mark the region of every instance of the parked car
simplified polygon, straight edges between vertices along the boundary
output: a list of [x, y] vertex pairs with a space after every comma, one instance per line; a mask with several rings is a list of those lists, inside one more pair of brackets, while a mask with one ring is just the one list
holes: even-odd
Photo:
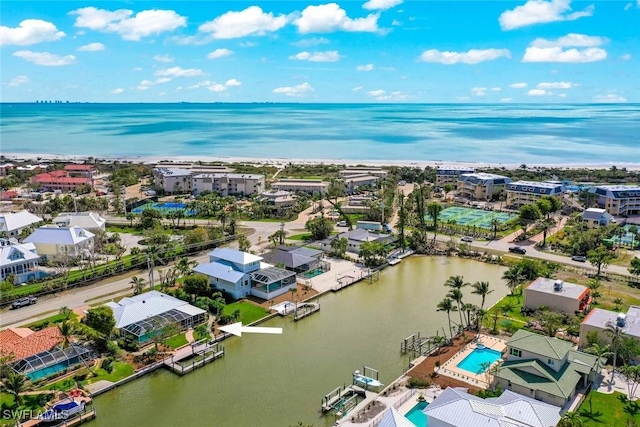
[[470, 236], [465, 236], [461, 238], [461, 241], [464, 242], [473, 242], [473, 238]]
[[34, 304], [37, 302], [37, 297], [25, 297], [17, 300], [12, 303], [12, 308], [15, 309]]
[[345, 227], [347, 226], [347, 222], [343, 220], [337, 222], [337, 226], [341, 227]]
[[587, 260], [588, 259], [584, 256], [583, 256], [576, 255], [571, 258], [573, 261], [582, 262], [586, 262]]
[[516, 246], [512, 246], [514, 247], [509, 247], [509, 252], [520, 254], [526, 254], [526, 249]]

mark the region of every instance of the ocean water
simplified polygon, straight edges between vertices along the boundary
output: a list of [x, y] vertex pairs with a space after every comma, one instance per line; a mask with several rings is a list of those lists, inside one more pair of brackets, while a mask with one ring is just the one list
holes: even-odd
[[607, 164], [640, 163], [640, 104], [556, 105], [521, 104], [511, 105], [433, 104], [86, 104], [22, 104], [2, 103], [0, 107], [0, 149], [1, 153], [44, 154], [104, 157], [141, 157], [150, 156], [172, 159], [182, 156], [207, 158], [242, 157], [273, 159], [293, 158], [297, 159], [479, 162], [497, 164]]

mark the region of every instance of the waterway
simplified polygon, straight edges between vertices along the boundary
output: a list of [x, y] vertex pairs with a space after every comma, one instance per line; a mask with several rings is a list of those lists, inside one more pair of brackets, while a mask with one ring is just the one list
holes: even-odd
[[[494, 290], [487, 298], [485, 306], [492, 305], [508, 292], [501, 278], [505, 268], [474, 261], [454, 258], [413, 256], [383, 271], [378, 281], [359, 283], [349, 288], [321, 297], [321, 312], [295, 323], [290, 319], [274, 318], [260, 325], [284, 328], [282, 335], [245, 334], [225, 341], [226, 353], [225, 357], [181, 378], [163, 369], [95, 398], [97, 417], [89, 427], [134, 426], [138, 427], [193, 426], [242, 427], [246, 426], [285, 427], [296, 425], [299, 421], [319, 427], [332, 425], [335, 420], [330, 416], [323, 416], [320, 411], [322, 397], [337, 386], [351, 381], [351, 373], [365, 365], [379, 369], [381, 382], [387, 384], [402, 374], [409, 362], [409, 356], [400, 356], [400, 342], [412, 333], [433, 334], [447, 327], [446, 313], [436, 311], [436, 304], [443, 299], [448, 290], [443, 284], [450, 275], [463, 275], [467, 282], [488, 281]], [[480, 298], [465, 287], [465, 301], [480, 305]]]

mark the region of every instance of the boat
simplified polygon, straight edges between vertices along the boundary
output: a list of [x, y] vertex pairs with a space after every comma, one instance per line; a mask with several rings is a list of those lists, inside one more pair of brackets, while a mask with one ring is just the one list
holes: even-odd
[[70, 397], [55, 403], [52, 407], [37, 418], [45, 422], [51, 422], [68, 419], [75, 414], [83, 412], [85, 408], [85, 402], [81, 400], [77, 401]]
[[369, 377], [366, 376], [361, 374], [360, 371], [356, 370], [353, 374], [354, 382], [361, 384], [367, 387], [379, 387], [383, 384], [382, 383], [376, 379]]
[[388, 264], [392, 266], [400, 263], [401, 261], [401, 259], [397, 258], [393, 258], [388, 260]]

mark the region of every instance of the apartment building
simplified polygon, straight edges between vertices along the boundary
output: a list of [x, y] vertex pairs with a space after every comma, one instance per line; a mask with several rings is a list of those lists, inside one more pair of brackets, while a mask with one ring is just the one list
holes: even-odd
[[64, 171], [68, 173], [72, 177], [79, 177], [92, 178], [96, 175], [98, 171], [95, 165], [85, 164], [69, 164], [64, 167]]
[[524, 205], [534, 203], [543, 196], [551, 196], [555, 197], [559, 200], [561, 200], [566, 190], [563, 184], [558, 182], [545, 182], [523, 181], [516, 181], [518, 182], [513, 182], [506, 186], [505, 190], [506, 194], [506, 205], [518, 208]]
[[616, 216], [625, 216], [640, 215], [640, 185], [602, 185], [592, 187], [589, 191], [598, 196], [597, 203], [599, 207], [603, 208], [610, 214]]
[[298, 192], [302, 192], [311, 194], [318, 193], [323, 194], [327, 193], [329, 187], [329, 183], [318, 179], [281, 179], [271, 184], [272, 189], [280, 191], [287, 191], [295, 193]]
[[436, 187], [441, 187], [447, 184], [451, 184], [456, 186], [458, 178], [462, 174], [470, 174], [475, 173], [475, 169], [466, 167], [438, 167], [436, 170]]
[[265, 188], [265, 175], [257, 174], [216, 173], [208, 173], [206, 174], [200, 174], [192, 176], [193, 192], [196, 195], [204, 191], [209, 191], [217, 193], [222, 196], [237, 195], [243, 195], [243, 196], [262, 193]]
[[507, 185], [511, 183], [511, 179], [507, 177], [495, 174], [485, 173], [469, 173], [465, 174], [460, 174], [457, 181], [457, 196], [471, 200], [477, 200], [490, 201], [497, 198], [504, 190]]
[[51, 191], [59, 190], [65, 192], [78, 190], [77, 189], [82, 186], [93, 186], [93, 179], [89, 177], [79, 176], [72, 176], [67, 170], [55, 170], [57, 171], [47, 172], [35, 175], [30, 178], [30, 182], [46, 190]]
[[377, 177], [381, 179], [387, 178], [388, 172], [381, 168], [371, 167], [349, 167], [345, 169], [338, 172], [341, 177], [345, 177], [361, 175], [369, 175]]
[[191, 178], [192, 174], [190, 170], [178, 168], [166, 168], [155, 168], [153, 171], [154, 181], [156, 190], [162, 191], [166, 194], [171, 194], [190, 193], [192, 190], [192, 180]]

